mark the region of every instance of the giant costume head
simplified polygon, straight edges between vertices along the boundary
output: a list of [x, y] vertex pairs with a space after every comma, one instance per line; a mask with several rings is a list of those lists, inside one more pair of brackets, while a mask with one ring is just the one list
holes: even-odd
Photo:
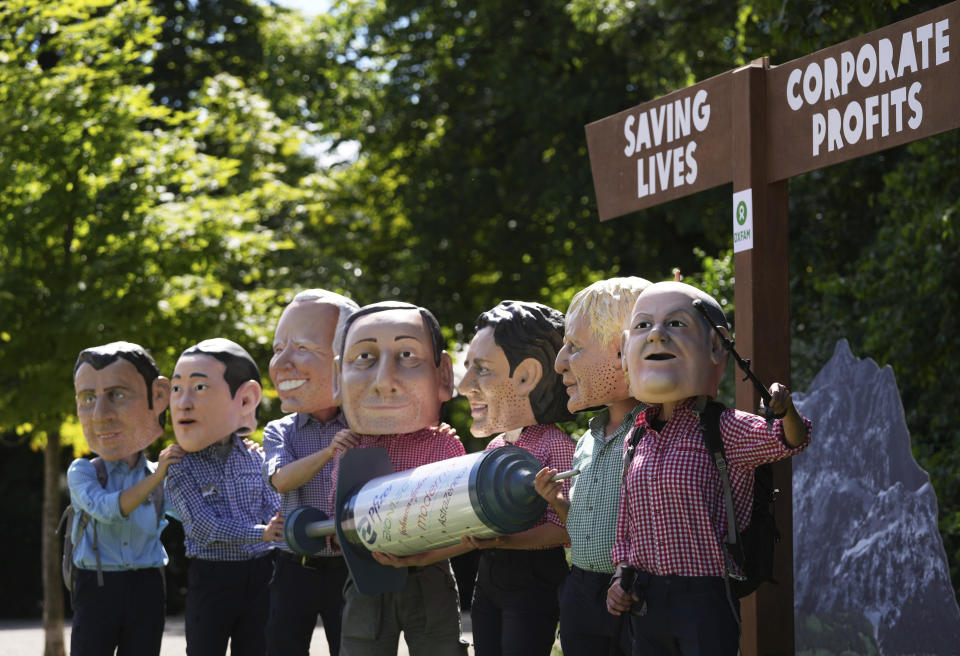
[[74, 379], [78, 418], [89, 448], [106, 461], [124, 460], [137, 454], [162, 435], [165, 410], [169, 404], [170, 382], [162, 376], [154, 359], [139, 345], [127, 342], [115, 342], [86, 349], [79, 354], [74, 369]]
[[572, 412], [608, 405], [618, 401], [630, 398], [626, 377], [621, 365], [620, 348], [621, 336], [628, 323], [635, 299], [651, 282], [639, 277], [622, 277], [598, 281], [578, 292], [571, 301], [565, 320], [564, 344], [555, 361], [555, 369], [562, 376], [568, 397], [567, 408]]
[[701, 395], [716, 399], [727, 356], [719, 337], [693, 305], [694, 300], [700, 300], [715, 324], [728, 331], [726, 319], [720, 306], [711, 296], [692, 286], [677, 282], [662, 282], [651, 285], [638, 296], [632, 312], [629, 328], [624, 331], [622, 345], [623, 366], [628, 375], [630, 392], [636, 399], [649, 403], [677, 402]]
[[273, 345], [273, 355], [270, 361], [269, 374], [278, 393], [283, 411], [305, 413], [325, 421], [335, 414], [336, 405], [333, 400], [333, 363], [335, 355], [335, 338], [349, 317], [359, 307], [353, 301], [336, 293], [318, 289], [299, 292], [284, 310], [277, 325]]
[[203, 341], [185, 350], [178, 359], [171, 381], [171, 416], [177, 442], [188, 452], [199, 451], [215, 443], [225, 444], [234, 433], [245, 435], [255, 430], [257, 423], [257, 410], [262, 394], [259, 369], [247, 351], [228, 339], [216, 338]]
[[467, 370], [457, 389], [470, 401], [472, 420], [471, 433], [477, 437], [484, 437], [538, 423], [552, 423], [572, 418], [566, 409], [566, 395], [561, 377], [553, 371], [554, 362], [563, 342], [563, 313], [535, 302], [504, 301], [478, 317], [476, 327], [477, 331], [469, 346], [466, 358]]
[[441, 404], [452, 397], [453, 386], [452, 361], [446, 351], [438, 322], [430, 311], [414, 305], [388, 301], [365, 306], [353, 313], [346, 321], [339, 339], [338, 354], [334, 364], [333, 398], [342, 408], [351, 430], [361, 434], [399, 434], [413, 432], [439, 423]]

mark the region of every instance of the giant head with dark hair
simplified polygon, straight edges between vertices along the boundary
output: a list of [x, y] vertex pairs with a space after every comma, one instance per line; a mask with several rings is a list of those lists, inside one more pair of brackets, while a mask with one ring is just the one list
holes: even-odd
[[452, 361], [445, 350], [439, 323], [429, 310], [411, 304], [387, 301], [361, 307], [345, 321], [339, 340], [338, 354], [335, 360], [333, 393], [335, 402], [341, 405], [351, 430], [363, 434], [397, 434], [410, 433], [438, 423], [441, 404], [452, 396]]
[[107, 461], [126, 460], [132, 463], [143, 449], [162, 435], [165, 412], [169, 401], [169, 381], [161, 375], [156, 362], [144, 348], [136, 344], [121, 341], [86, 349], [79, 354], [74, 369], [74, 379], [78, 418], [90, 449]]
[[553, 423], [572, 418], [566, 407], [567, 396], [561, 378], [554, 370], [554, 361], [563, 344], [564, 316], [560, 311], [538, 303], [514, 301], [504, 301], [478, 317], [475, 336], [470, 344], [467, 355], [467, 369], [458, 390], [470, 400], [473, 422], [471, 433], [479, 438], [537, 423]]
[[185, 350], [178, 359], [172, 379], [171, 410], [175, 435], [179, 444], [187, 451], [199, 451], [215, 443], [227, 443], [233, 434], [250, 434], [257, 426], [257, 411], [262, 394], [259, 369], [247, 351], [234, 342], [220, 337], [203, 341]]

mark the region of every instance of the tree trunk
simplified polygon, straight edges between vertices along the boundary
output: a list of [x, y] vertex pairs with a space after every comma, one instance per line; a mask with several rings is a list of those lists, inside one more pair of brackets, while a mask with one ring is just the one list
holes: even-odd
[[64, 587], [62, 581], [60, 564], [61, 556], [60, 539], [55, 534], [60, 513], [60, 435], [58, 430], [50, 430], [44, 460], [44, 493], [41, 525], [42, 529], [42, 578], [44, 598], [43, 611], [43, 621], [45, 636], [44, 656], [65, 656], [64, 633]]

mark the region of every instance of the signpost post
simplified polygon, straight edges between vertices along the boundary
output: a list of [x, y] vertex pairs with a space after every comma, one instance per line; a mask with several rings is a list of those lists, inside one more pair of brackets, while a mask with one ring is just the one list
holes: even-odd
[[[732, 223], [735, 274], [736, 342], [761, 380], [789, 383], [788, 178], [960, 127], [960, 0], [773, 68], [765, 58], [585, 126], [600, 221], [606, 220], [724, 184], [733, 183]], [[743, 619], [742, 654], [794, 654], [793, 569], [791, 468], [789, 460], [774, 466], [774, 485], [781, 490], [776, 512], [783, 539], [778, 546], [774, 577], [780, 585], [766, 585], [740, 602]], [[760, 399], [749, 381], [736, 382], [736, 407], [755, 412]]]

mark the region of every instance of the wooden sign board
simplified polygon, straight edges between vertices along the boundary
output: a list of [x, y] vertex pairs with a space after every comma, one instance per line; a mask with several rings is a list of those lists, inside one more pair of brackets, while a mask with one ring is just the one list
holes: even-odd
[[960, 2], [955, 2], [767, 70], [767, 109], [766, 156], [770, 183], [960, 127]]
[[586, 136], [600, 219], [605, 220], [724, 184], [732, 181], [731, 156], [731, 73], [728, 72], [590, 124], [586, 126]]

